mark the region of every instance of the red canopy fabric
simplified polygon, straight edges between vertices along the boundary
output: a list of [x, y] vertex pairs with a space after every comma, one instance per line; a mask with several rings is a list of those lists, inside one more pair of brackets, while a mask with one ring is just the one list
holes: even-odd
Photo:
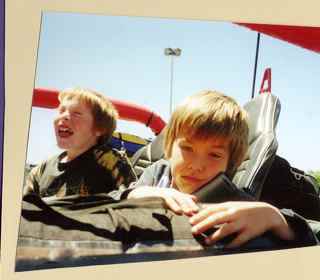
[[237, 24], [246, 27], [250, 29], [288, 42], [299, 46], [317, 53], [320, 53], [320, 27], [293, 26], [283, 25], [262, 24], [242, 23], [235, 23]]
[[[117, 110], [119, 114], [120, 119], [132, 121], [136, 121], [146, 125], [146, 126], [151, 128], [151, 129], [156, 135], [160, 133], [166, 124], [165, 122], [159, 115], [145, 107], [141, 106], [131, 103], [109, 98]], [[53, 109], [59, 107], [58, 93], [59, 91], [54, 89], [36, 88], [33, 91], [33, 97], [32, 106], [37, 107]]]

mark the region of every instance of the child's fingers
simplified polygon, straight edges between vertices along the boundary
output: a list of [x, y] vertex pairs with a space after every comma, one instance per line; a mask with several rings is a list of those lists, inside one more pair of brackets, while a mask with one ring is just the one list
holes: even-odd
[[211, 216], [217, 213], [221, 213], [225, 211], [226, 211], [226, 207], [222, 204], [213, 204], [209, 206], [205, 205], [205, 207], [201, 209], [198, 213], [191, 217], [189, 221], [193, 225], [197, 224], [206, 219], [207, 219], [208, 216]]
[[226, 222], [224, 217], [224, 213], [222, 212], [221, 212], [214, 215], [209, 215], [205, 218], [200, 221], [200, 222], [193, 224], [191, 230], [193, 234], [199, 234], [215, 226]]
[[184, 214], [188, 215], [192, 215], [197, 208], [193, 207], [196, 206], [194, 202], [193, 202], [191, 198], [183, 195], [182, 196], [178, 195], [174, 197], [175, 201], [178, 203], [182, 210]]
[[183, 212], [182, 208], [181, 207], [176, 201], [173, 197], [164, 197], [165, 202], [170, 209], [177, 214], [181, 215]]
[[182, 193], [173, 189], [163, 189], [163, 191], [162, 196], [166, 203], [169, 208], [177, 214], [181, 214], [183, 213], [187, 215], [191, 215], [199, 210], [199, 206], [195, 203], [192, 196], [191, 195]]
[[175, 201], [177, 205], [179, 205], [180, 208], [183, 213], [187, 215], [191, 215], [192, 214], [192, 210], [187, 202], [186, 198], [182, 196], [177, 195], [172, 197]]
[[241, 232], [225, 247], [228, 248], [235, 248], [240, 246], [244, 244], [248, 241], [257, 236], [258, 235], [249, 234], [251, 233], [247, 230], [245, 230]]
[[194, 202], [198, 202], [198, 198], [194, 195], [191, 194], [189, 195]]
[[184, 200], [189, 209], [194, 213], [198, 212], [200, 209], [200, 207], [196, 204], [196, 200], [194, 200], [194, 197], [190, 195], [186, 195], [184, 198]]
[[191, 211], [188, 206], [185, 202], [184, 199], [183, 199], [178, 196], [179, 197], [174, 197], [175, 201], [179, 206], [181, 209], [183, 213], [188, 214], [191, 212]]
[[[214, 212], [213, 214], [209, 211], [210, 212], [206, 211], [206, 217], [201, 216], [202, 220], [198, 222], [193, 222], [192, 233], [197, 234], [201, 233], [215, 226], [217, 226], [221, 225], [225, 223], [229, 223], [235, 221], [237, 216], [236, 217], [236, 212], [235, 212], [227, 210], [226, 211]], [[192, 220], [193, 216], [191, 219]]]
[[205, 239], [205, 242], [208, 244], [206, 245], [210, 245], [224, 238], [225, 237], [237, 232], [241, 231], [242, 228], [242, 224], [238, 221], [234, 221], [236, 222], [226, 223], [222, 225], [212, 234]]

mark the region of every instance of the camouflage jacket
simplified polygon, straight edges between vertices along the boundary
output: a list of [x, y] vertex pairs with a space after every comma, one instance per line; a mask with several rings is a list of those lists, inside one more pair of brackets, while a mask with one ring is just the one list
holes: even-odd
[[60, 162], [66, 156], [66, 151], [43, 162], [32, 169], [26, 179], [24, 190], [24, 195], [32, 192], [37, 194], [42, 197], [63, 197], [71, 195], [76, 195], [85, 196], [104, 193], [109, 195], [116, 200], [120, 199], [122, 192], [128, 187], [130, 183], [136, 180], [136, 176], [130, 163], [125, 153], [114, 149], [107, 145], [93, 147], [73, 160], [66, 162]]

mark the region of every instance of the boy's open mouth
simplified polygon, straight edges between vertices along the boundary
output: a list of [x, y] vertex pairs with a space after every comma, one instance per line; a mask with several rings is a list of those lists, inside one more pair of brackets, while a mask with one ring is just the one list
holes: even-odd
[[59, 127], [58, 129], [58, 133], [59, 137], [63, 138], [70, 137], [72, 134], [73, 136], [73, 131], [67, 127]]

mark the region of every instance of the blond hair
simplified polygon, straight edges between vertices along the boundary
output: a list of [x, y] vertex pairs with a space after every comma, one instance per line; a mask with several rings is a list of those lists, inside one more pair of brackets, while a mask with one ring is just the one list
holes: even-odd
[[58, 98], [60, 103], [64, 100], [69, 100], [76, 99], [88, 105], [91, 110], [93, 116], [94, 124], [95, 128], [101, 131], [102, 135], [98, 139], [98, 143], [102, 143], [109, 140], [115, 130], [118, 117], [118, 113], [110, 101], [103, 95], [94, 91], [86, 89], [80, 88], [72, 88], [70, 89], [66, 89], [60, 92]]
[[183, 103], [178, 106], [173, 113], [165, 129], [164, 144], [165, 156], [167, 159], [171, 157], [173, 142], [180, 135], [187, 135], [190, 137], [222, 137], [229, 141], [229, 153], [230, 155], [226, 172], [231, 178], [243, 160], [246, 154], [248, 147], [248, 135], [249, 131], [246, 111], [238, 105], [234, 99], [216, 91], [203, 91], [186, 98]]

